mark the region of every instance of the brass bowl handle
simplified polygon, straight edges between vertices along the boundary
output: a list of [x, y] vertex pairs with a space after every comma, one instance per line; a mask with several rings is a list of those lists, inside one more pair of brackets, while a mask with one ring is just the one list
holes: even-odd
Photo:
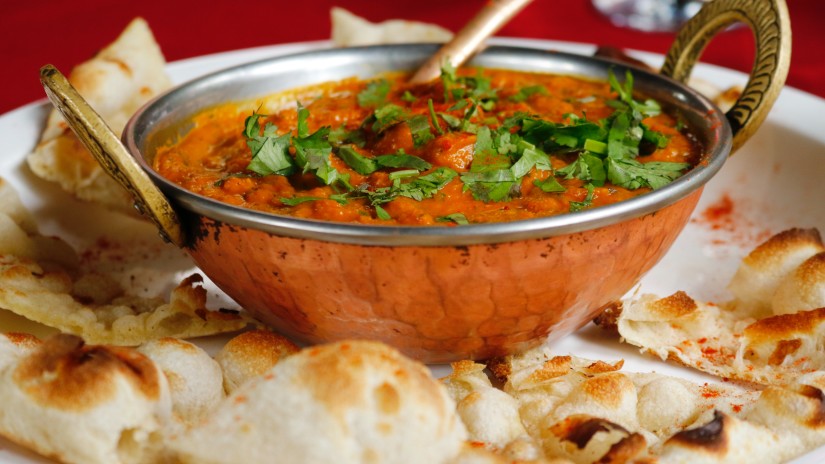
[[40, 69], [40, 80], [52, 104], [58, 109], [83, 144], [96, 159], [103, 169], [127, 190], [133, 196], [136, 209], [153, 221], [164, 239], [180, 247], [184, 244], [184, 237], [177, 215], [169, 202], [125, 148], [118, 137], [61, 73], [53, 65], [46, 65]]
[[733, 131], [733, 142], [732, 153], [742, 146], [763, 122], [785, 83], [789, 68], [791, 51], [791, 32], [788, 11], [784, 0], [713, 0], [705, 4], [699, 12], [681, 28], [667, 54], [660, 73], [685, 83], [699, 57], [710, 40], [720, 31], [735, 23], [742, 22], [749, 26], [755, 36], [756, 54], [754, 65], [743, 93], [726, 115]]

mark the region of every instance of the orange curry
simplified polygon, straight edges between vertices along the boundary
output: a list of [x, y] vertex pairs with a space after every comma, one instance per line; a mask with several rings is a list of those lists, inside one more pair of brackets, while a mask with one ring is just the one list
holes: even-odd
[[664, 186], [699, 162], [703, 150], [676, 116], [663, 113], [655, 101], [637, 99], [632, 90], [632, 75], [626, 73], [622, 82], [611, 74], [608, 82], [536, 73], [474, 68], [457, 70], [443, 69], [441, 79], [426, 85], [410, 85], [403, 74], [393, 74], [370, 80], [350, 79], [316, 86], [287, 94], [298, 103], [268, 114], [243, 110], [231, 103], [195, 115], [195, 128], [175, 144], [160, 149], [153, 160], [155, 169], [170, 180], [195, 193], [235, 205], [273, 213], [320, 220], [375, 224], [444, 225], [508, 221], [560, 214], [618, 202]]

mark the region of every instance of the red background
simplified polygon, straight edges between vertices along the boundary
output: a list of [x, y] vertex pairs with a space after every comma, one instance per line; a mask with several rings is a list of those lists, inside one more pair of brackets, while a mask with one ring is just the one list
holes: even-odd
[[[328, 39], [330, 30], [329, 9], [336, 4], [373, 21], [400, 18], [434, 22], [455, 31], [476, 12], [484, 0], [247, 0], [243, 1], [147, 0], [129, 2], [110, 0], [35, 0], [19, 1], [3, 0], [0, 9], [0, 48], [3, 60], [3, 82], [0, 109], [2, 113], [44, 96], [38, 81], [38, 69], [49, 62], [66, 72], [74, 65], [92, 56], [98, 48], [112, 41], [133, 17], [141, 16], [147, 19], [168, 61], [228, 50], [289, 42]], [[666, 51], [673, 38], [673, 34], [639, 32], [614, 26], [595, 11], [588, 0], [536, 0], [500, 31], [498, 35], [606, 44], [661, 53]], [[787, 0], [793, 29], [793, 52], [788, 85], [825, 97], [825, 3], [821, 0]], [[744, 71], [752, 66], [753, 38], [747, 27], [726, 32], [713, 41], [703, 57], [704, 61]]]

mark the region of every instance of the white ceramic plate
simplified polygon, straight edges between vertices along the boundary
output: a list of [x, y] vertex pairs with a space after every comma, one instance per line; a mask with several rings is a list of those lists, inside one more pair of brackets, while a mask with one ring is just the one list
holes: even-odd
[[[763, 127], [707, 186], [694, 216], [669, 253], [642, 281], [638, 290], [665, 296], [682, 289], [699, 300], [722, 301], [728, 298], [725, 287], [744, 254], [772, 234], [791, 227], [816, 227], [825, 232], [825, 139], [821, 118], [825, 111], [825, 100], [791, 88], [785, 88]], [[23, 160], [36, 144], [50, 107], [45, 101], [39, 101], [0, 116], [0, 175], [12, 184], [39, 221], [42, 233], [61, 236], [79, 249], [89, 248], [101, 236], [115, 236], [126, 242], [133, 241], [156, 247], [152, 228], [127, 219], [112, 220], [112, 215], [95, 207], [67, 198], [57, 187], [33, 177]], [[640, 355], [636, 349], [604, 335], [591, 324], [554, 347], [558, 353], [603, 360], [625, 359], [624, 370], [644, 372], [652, 371], [689, 378], [702, 382], [719, 382], [715, 378]], [[182, 82], [214, 70], [253, 60], [329, 46], [328, 42], [312, 42], [258, 48], [201, 57], [169, 64], [168, 70], [175, 82]], [[747, 77], [741, 73], [710, 65], [698, 65], [693, 75], [722, 88], [744, 84]], [[594, 47], [590, 45], [522, 39], [496, 39], [495, 43], [592, 54]], [[144, 276], [153, 275], [159, 258], [167, 267], [181, 274], [188, 271], [186, 258], [165, 249], [147, 256]], [[0, 438], [0, 463], [30, 463], [51, 462]], [[811, 464], [825, 461], [825, 447], [794, 460], [795, 464]], [[29, 327], [22, 320], [0, 317], [0, 330], [18, 330]], [[733, 209], [711, 221], [705, 216], [708, 209], [727, 201]], [[213, 287], [209, 295], [213, 304], [227, 306], [233, 304]], [[147, 292], [168, 289], [169, 281], [163, 280], [139, 289]], [[637, 52], [637, 57], [657, 66], [662, 56]], [[214, 340], [199, 341], [208, 350], [215, 350]], [[435, 373], [443, 373], [444, 366], [434, 366]], [[97, 218], [107, 218], [102, 224]]]

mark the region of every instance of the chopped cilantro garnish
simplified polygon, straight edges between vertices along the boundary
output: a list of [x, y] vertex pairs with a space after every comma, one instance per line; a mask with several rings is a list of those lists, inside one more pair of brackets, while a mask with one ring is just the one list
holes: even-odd
[[581, 152], [575, 161], [556, 171], [560, 175], [567, 179], [575, 178], [591, 182], [595, 185], [602, 186], [607, 178], [604, 162], [602, 159], [588, 152]]
[[[391, 83], [384, 79], [369, 82], [357, 96], [358, 105], [372, 111], [357, 129], [321, 127], [310, 133], [309, 111], [298, 103], [296, 133], [278, 135], [278, 128], [270, 123], [261, 128], [260, 118], [265, 116], [254, 112], [244, 123], [243, 135], [253, 155], [247, 170], [259, 175], [288, 175], [298, 172], [314, 174], [319, 181], [332, 186], [335, 193], [328, 198], [343, 204], [353, 198], [366, 199], [380, 219], [391, 219], [383, 205], [401, 196], [421, 201], [430, 197], [458, 176], [466, 190], [481, 202], [506, 201], [520, 194], [522, 182], [533, 170], [549, 172], [533, 182], [534, 186], [546, 193], [565, 192], [560, 178], [584, 181], [587, 194], [582, 201], [569, 203], [571, 212], [592, 206], [595, 188], [608, 182], [627, 189], [660, 188], [678, 178], [689, 165], [685, 163], [639, 162], [637, 158], [667, 145], [669, 137], [641, 123], [645, 119], [662, 111], [654, 100], [637, 101], [633, 97], [633, 76], [628, 72], [622, 82], [610, 71], [608, 80], [617, 97], [607, 102], [615, 111], [603, 120], [588, 120], [586, 114], [565, 113], [559, 123], [521, 112], [505, 119], [506, 112], [489, 113], [495, 106], [498, 98], [489, 78], [480, 71], [474, 76], [460, 75], [449, 64], [441, 70], [445, 101], [454, 101], [446, 112], [436, 112], [434, 100], [425, 96], [416, 106], [408, 106], [398, 101], [414, 102], [420, 99], [408, 91], [391, 99]], [[422, 158], [404, 152], [375, 156], [359, 148], [381, 137], [382, 133], [398, 124], [407, 124], [415, 147], [420, 147], [449, 130], [476, 134], [473, 158], [468, 171], [460, 174], [448, 168], [435, 168]], [[330, 158], [334, 154], [361, 176], [386, 168], [391, 185], [377, 188], [364, 185], [352, 186], [348, 175], [335, 169]], [[548, 94], [543, 85], [529, 85], [508, 97], [512, 101], [525, 102], [535, 95]], [[320, 200], [326, 197], [299, 197], [280, 199], [286, 206]], [[452, 213], [437, 220], [466, 224], [466, 217]], [[564, 168], [554, 170], [551, 157], [556, 161], [571, 160]]]
[[442, 222], [452, 222], [459, 225], [468, 225], [469, 222], [464, 214], [460, 213], [452, 213], [454, 214], [449, 214], [445, 216], [437, 217], [435, 221]]
[[340, 126], [337, 128], [331, 129], [328, 135], [328, 141], [334, 146], [339, 146], [345, 144], [352, 144], [361, 147], [365, 146], [365, 135], [363, 130], [359, 128], [354, 130], [347, 130], [344, 126]]
[[511, 101], [519, 102], [523, 102], [529, 99], [533, 95], [547, 95], [547, 89], [542, 85], [535, 85], [521, 88], [519, 92], [509, 97]]
[[295, 172], [295, 163], [289, 153], [290, 135], [286, 134], [278, 137], [276, 132], [277, 128], [271, 124], [267, 122], [262, 135], [258, 119], [264, 115], [253, 112], [252, 116], [246, 117], [244, 134], [246, 142], [252, 153], [252, 159], [246, 169], [261, 175], [275, 174], [280, 175], [289, 175]]
[[351, 146], [343, 146], [338, 149], [337, 154], [348, 166], [361, 175], [367, 175], [377, 170], [378, 168], [378, 164], [374, 159], [363, 156]]
[[333, 200], [337, 202], [342, 205], [346, 205], [348, 202], [346, 194], [334, 194], [327, 198], [314, 196], [298, 196], [290, 198], [283, 198], [283, 197], [279, 199], [282, 203], [288, 206], [294, 206], [299, 204], [313, 201], [328, 200]]
[[398, 153], [378, 156], [374, 160], [382, 167], [389, 168], [410, 168], [422, 171], [432, 168], [431, 164], [420, 157], [404, 153], [402, 149]]
[[547, 193], [558, 193], [566, 191], [566, 188], [559, 183], [557, 179], [553, 176], [549, 176], [549, 177], [543, 180], [536, 180], [532, 183], [543, 191]]
[[435, 112], [432, 99], [428, 99], [428, 108], [431, 121], [432, 124], [436, 129], [439, 134], [443, 134], [444, 132], [440, 126], [437, 117], [436, 112]]
[[[416, 170], [408, 171], [398, 171], [390, 175], [393, 181], [392, 186], [379, 188], [372, 192], [363, 190], [360, 192], [367, 197], [373, 206], [389, 202], [400, 196], [407, 197], [418, 201], [431, 197], [453, 179], [457, 176], [457, 173], [451, 169], [444, 167], [440, 167], [425, 175], [419, 176]], [[406, 178], [407, 182], [403, 182]]]
[[409, 90], [405, 90], [402, 96], [401, 95], [401, 100], [407, 102], [411, 103], [417, 101], [418, 97], [414, 96]]
[[437, 113], [447, 123], [450, 128], [455, 129], [459, 128], [462, 124], [462, 119], [459, 118], [447, 113]]
[[480, 68], [475, 76], [458, 76], [455, 69], [449, 62], [445, 62], [441, 70], [441, 78], [444, 89], [444, 101], [459, 100], [467, 98], [475, 101], [476, 104], [480, 104], [487, 111], [491, 110], [495, 105], [497, 98], [497, 90], [492, 88], [491, 84], [491, 80], [483, 75]]
[[372, 126], [372, 130], [376, 133], [380, 133], [382, 132], [391, 126], [404, 121], [408, 117], [407, 112], [403, 107], [393, 104], [387, 104], [375, 110], [374, 115], [375, 120]]
[[364, 90], [362, 90], [357, 96], [358, 105], [365, 108], [368, 107], [376, 107], [381, 105], [385, 102], [391, 88], [391, 83], [384, 79], [379, 79], [368, 83]]
[[588, 183], [584, 186], [587, 190], [587, 194], [583, 201], [579, 202], [570, 202], [569, 207], [571, 212], [579, 211], [588, 207], [592, 205], [592, 201], [594, 194], [595, 188], [593, 184]]
[[406, 120], [406, 123], [410, 129], [415, 146], [423, 145], [434, 138], [430, 127], [430, 123], [427, 117], [423, 115], [416, 115]]
[[661, 188], [681, 176], [683, 170], [689, 167], [688, 163], [655, 162], [642, 163], [636, 160], [607, 158], [607, 165], [608, 178], [614, 185], [630, 189], [636, 189], [642, 187], [649, 187], [653, 189]]
[[392, 218], [391, 216], [384, 208], [377, 204], [373, 205], [373, 206], [376, 212], [376, 214], [379, 219], [386, 220], [391, 220]]

